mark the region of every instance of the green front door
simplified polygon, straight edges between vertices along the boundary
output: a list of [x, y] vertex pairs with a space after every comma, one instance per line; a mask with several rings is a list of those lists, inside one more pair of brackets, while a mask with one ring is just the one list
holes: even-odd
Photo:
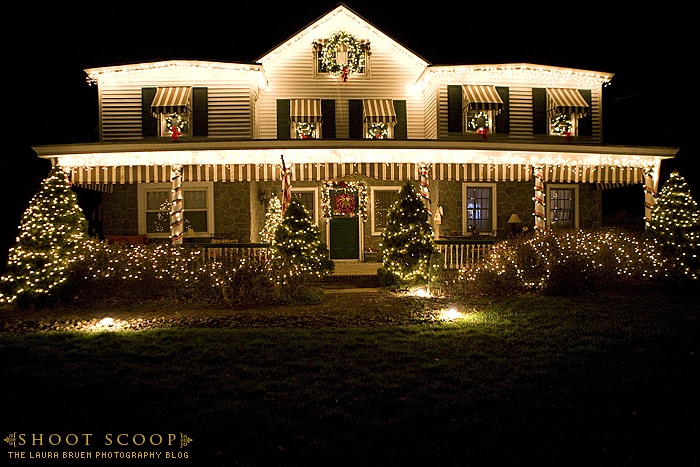
[[355, 216], [353, 217], [339, 217], [330, 219], [330, 253], [331, 259], [359, 259], [359, 218]]

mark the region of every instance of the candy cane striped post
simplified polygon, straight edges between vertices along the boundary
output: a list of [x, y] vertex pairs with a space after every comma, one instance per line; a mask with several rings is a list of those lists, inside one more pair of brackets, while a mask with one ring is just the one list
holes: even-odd
[[546, 221], [545, 198], [543, 175], [543, 169], [540, 165], [533, 168], [534, 187], [535, 193], [534, 197], [535, 205], [534, 215], [535, 217], [535, 230], [539, 232], [544, 232], [546, 229]]
[[654, 177], [654, 169], [651, 167], [644, 169], [644, 180], [645, 202], [645, 222], [649, 220], [652, 209], [656, 203], [656, 198], [657, 194], [654, 188], [656, 184]]
[[171, 199], [170, 224], [171, 244], [178, 245], [183, 243], [184, 225], [184, 206], [182, 186], [182, 165], [173, 165], [171, 168]]
[[425, 204], [429, 214], [432, 212], [430, 208], [431, 204], [430, 191], [430, 184], [429, 186], [430, 177], [429, 173], [433, 165], [429, 163], [427, 164], [419, 164], [420, 176], [420, 194]]

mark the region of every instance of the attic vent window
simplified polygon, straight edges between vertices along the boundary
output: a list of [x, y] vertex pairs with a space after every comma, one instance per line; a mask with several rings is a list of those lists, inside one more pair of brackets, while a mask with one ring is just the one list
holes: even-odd
[[356, 39], [352, 34], [343, 31], [339, 31], [328, 38], [315, 41], [313, 47], [315, 58], [317, 74], [331, 74], [342, 77], [345, 82], [348, 77], [355, 74], [362, 75], [366, 74], [367, 69], [368, 59], [371, 54], [369, 41]]

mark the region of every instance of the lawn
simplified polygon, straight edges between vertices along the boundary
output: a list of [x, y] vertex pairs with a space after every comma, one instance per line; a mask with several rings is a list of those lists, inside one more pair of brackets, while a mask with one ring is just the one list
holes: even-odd
[[[26, 334], [0, 334], [0, 388], [3, 394], [2, 435], [24, 434], [28, 444], [13, 451], [124, 451], [160, 451], [162, 463], [189, 465], [348, 465], [494, 465], [611, 466], [644, 465], [700, 466], [700, 308], [697, 294], [662, 295], [651, 293], [647, 296], [600, 296], [581, 298], [521, 297], [498, 301], [473, 313], [463, 306], [464, 319], [422, 325], [300, 329], [163, 329], [135, 332], [42, 332]], [[134, 446], [154, 433], [167, 439], [167, 433], [186, 435], [193, 440], [186, 446]], [[91, 433], [90, 446], [66, 446], [67, 434]], [[49, 434], [60, 434], [64, 444], [53, 447], [47, 443]], [[189, 457], [180, 461], [164, 460], [166, 450]], [[31, 446], [32, 433], [43, 433], [43, 447]], [[123, 432], [130, 445], [117, 447], [115, 440]], [[69, 464], [104, 465], [94, 458]], [[106, 435], [110, 433], [113, 444], [105, 448]], [[141, 460], [140, 466], [159, 463]]]

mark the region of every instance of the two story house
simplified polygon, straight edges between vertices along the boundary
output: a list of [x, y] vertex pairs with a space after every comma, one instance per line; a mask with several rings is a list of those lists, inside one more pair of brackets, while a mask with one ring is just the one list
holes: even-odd
[[363, 250], [377, 247], [390, 208], [401, 185], [410, 180], [421, 188], [438, 236], [505, 236], [515, 219], [531, 229], [590, 229], [602, 226], [602, 189], [637, 183], [647, 188], [647, 210], [652, 206], [662, 159], [674, 157], [676, 149], [603, 146], [602, 88], [613, 78], [611, 73], [521, 63], [434, 66], [341, 4], [251, 64], [177, 60], [122, 65], [84, 70], [98, 89], [100, 143], [34, 147], [37, 154], [68, 170], [75, 185], [103, 192], [100, 213], [104, 235], [139, 235], [178, 242], [187, 237], [223, 236], [242, 243], [257, 242], [270, 196], [280, 196], [283, 165], [290, 171], [292, 194], [302, 200], [325, 236], [333, 259], [361, 259]]

